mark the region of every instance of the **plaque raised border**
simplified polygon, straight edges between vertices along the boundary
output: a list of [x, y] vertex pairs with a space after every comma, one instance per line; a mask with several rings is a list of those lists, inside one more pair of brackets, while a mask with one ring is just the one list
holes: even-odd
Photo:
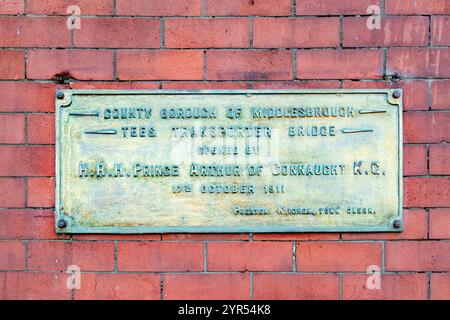
[[[106, 233], [129, 234], [158, 233], [231, 233], [260, 232], [264, 233], [273, 232], [399, 232], [403, 230], [403, 180], [402, 101], [402, 89], [333, 89], [257, 90], [89, 90], [57, 90], [55, 95], [56, 115], [56, 179], [55, 212], [55, 228], [57, 233]], [[81, 226], [74, 224], [72, 219], [64, 210], [62, 192], [62, 176], [61, 167], [64, 160], [62, 150], [62, 108], [70, 107], [72, 100], [79, 96], [93, 95], [98, 96], [112, 96], [122, 97], [128, 95], [203, 95], [207, 96], [214, 95], [284, 95], [290, 95], [294, 94], [305, 95], [314, 95], [381, 94], [385, 95], [387, 104], [397, 109], [398, 114], [396, 126], [398, 151], [397, 194], [398, 203], [396, 213], [388, 222], [379, 225], [367, 226], [356, 225], [350, 226], [302, 226], [288, 225], [224, 226], [185, 226], [179, 225], [173, 226]]]

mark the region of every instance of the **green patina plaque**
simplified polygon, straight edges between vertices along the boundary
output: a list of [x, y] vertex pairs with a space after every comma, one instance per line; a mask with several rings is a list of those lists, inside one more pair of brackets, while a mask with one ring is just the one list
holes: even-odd
[[56, 95], [56, 214], [55, 225], [57, 233], [154, 233], [177, 232], [357, 232], [402, 231], [402, 99], [400, 90], [375, 89], [361, 90], [337, 90], [214, 90], [210, 91], [68, 90], [58, 91]]

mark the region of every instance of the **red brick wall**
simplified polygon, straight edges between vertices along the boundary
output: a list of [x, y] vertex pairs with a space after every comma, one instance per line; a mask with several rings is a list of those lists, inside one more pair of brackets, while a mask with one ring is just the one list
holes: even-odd
[[[77, 0], [1, 0], [0, 8], [0, 299], [23, 299], [146, 298], [150, 299], [211, 298], [380, 299], [450, 299], [450, 74], [450, 0]], [[201, 88], [375, 88], [404, 88], [404, 187], [405, 231], [399, 234], [344, 233], [316, 234], [198, 234], [92, 235], [56, 236], [54, 229], [54, 94], [56, 88], [194, 89]], [[366, 28], [367, 8], [370, 4], [380, 5], [383, 16], [380, 31]], [[66, 26], [66, 8], [73, 3], [81, 8], [81, 30], [69, 30]], [[381, 290], [369, 290], [366, 284], [370, 264], [381, 267]], [[67, 290], [67, 267], [77, 265], [81, 270], [81, 289]]]

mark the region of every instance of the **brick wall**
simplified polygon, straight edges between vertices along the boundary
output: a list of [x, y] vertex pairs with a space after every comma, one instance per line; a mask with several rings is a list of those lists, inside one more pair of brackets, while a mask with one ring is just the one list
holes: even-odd
[[[450, 0], [76, 0], [0, 0], [0, 299], [37, 299], [134, 298], [163, 299], [187, 298], [262, 299], [272, 298], [327, 299], [435, 299], [450, 298], [450, 67]], [[404, 88], [404, 187], [405, 231], [399, 234], [370, 233], [288, 234], [199, 234], [91, 235], [57, 236], [54, 231], [54, 94], [56, 88], [193, 89], [204, 88], [398, 88]], [[366, 25], [368, 5], [379, 5], [382, 12], [381, 29], [369, 30]], [[368, 290], [366, 269], [371, 265], [381, 266], [381, 290]], [[69, 30], [66, 25], [68, 5], [78, 5], [81, 10], [81, 29]], [[81, 289], [67, 290], [67, 267], [77, 265], [81, 270]]]

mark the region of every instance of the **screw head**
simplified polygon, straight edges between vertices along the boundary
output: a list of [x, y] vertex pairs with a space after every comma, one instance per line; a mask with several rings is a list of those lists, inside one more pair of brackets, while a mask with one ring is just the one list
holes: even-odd
[[395, 90], [392, 95], [393, 95], [394, 98], [400, 98], [401, 96], [401, 91], [399, 90]]
[[62, 91], [58, 91], [56, 95], [57, 99], [64, 99], [64, 93]]
[[393, 222], [393, 226], [395, 229], [399, 229], [401, 226], [401, 222], [400, 220], [396, 220]]
[[59, 219], [57, 223], [58, 228], [65, 228], [67, 227], [67, 223], [66, 220], [62, 219]]

